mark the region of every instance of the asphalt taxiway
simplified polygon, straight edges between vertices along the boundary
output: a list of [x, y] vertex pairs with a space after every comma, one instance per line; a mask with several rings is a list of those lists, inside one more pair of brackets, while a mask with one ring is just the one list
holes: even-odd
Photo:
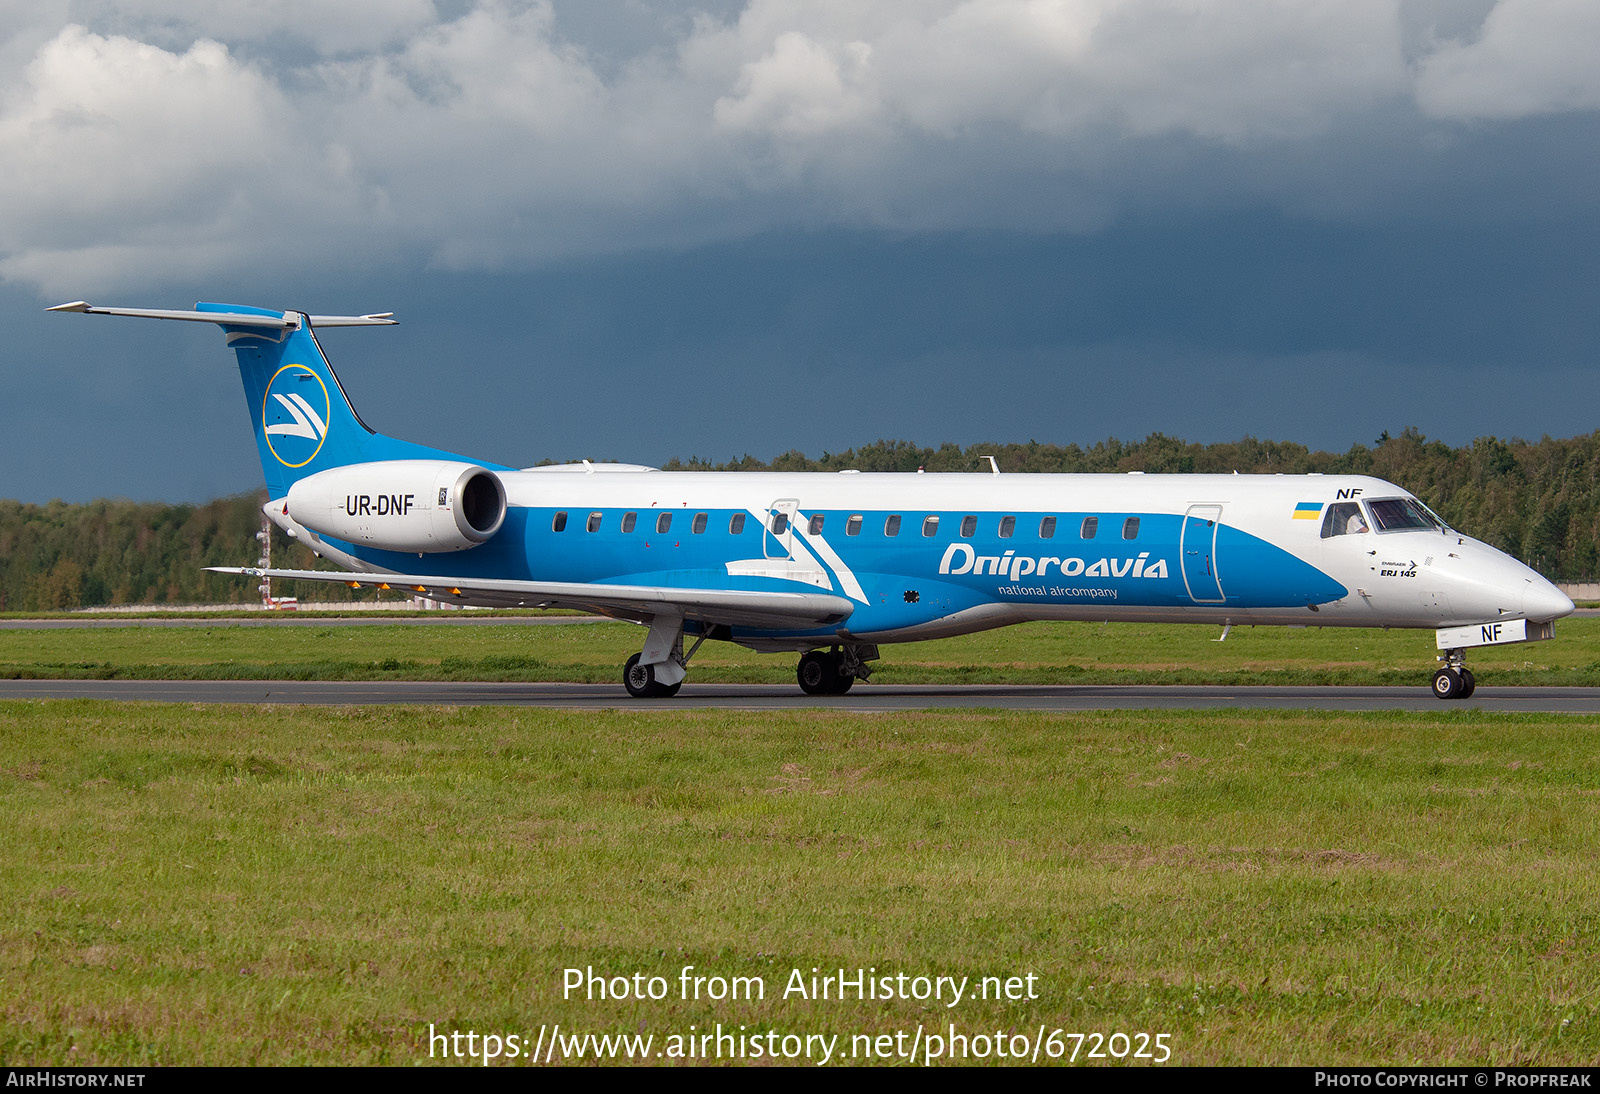
[[1443, 702], [1434, 698], [1427, 687], [1324, 687], [940, 685], [860, 685], [845, 696], [811, 697], [788, 685], [688, 684], [672, 699], [634, 700], [617, 684], [366, 681], [356, 682], [294, 681], [0, 680], [0, 699], [91, 699], [139, 702], [342, 705], [414, 704], [445, 706], [495, 705], [584, 710], [605, 709], [654, 710], [699, 709], [770, 710], [817, 709], [867, 713], [926, 710], [983, 709], [1038, 711], [1256, 709], [1308, 709], [1342, 711], [1436, 711], [1463, 710], [1600, 715], [1600, 688], [1483, 687], [1468, 701]]

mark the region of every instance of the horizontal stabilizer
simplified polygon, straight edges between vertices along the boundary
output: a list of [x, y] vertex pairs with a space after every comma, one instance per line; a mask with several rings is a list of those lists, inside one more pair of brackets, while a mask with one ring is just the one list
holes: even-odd
[[[196, 322], [207, 322], [233, 326], [257, 327], [282, 330], [299, 328], [301, 321], [300, 313], [288, 312], [278, 315], [203, 311], [95, 307], [84, 301], [75, 301], [51, 307], [46, 311], [150, 318]], [[362, 316], [307, 316], [313, 327], [334, 327], [396, 325], [393, 313], [376, 313]]]
[[247, 567], [207, 567], [210, 571], [266, 578], [332, 582], [402, 591], [441, 601], [495, 607], [566, 608], [642, 622], [668, 612], [701, 622], [767, 628], [805, 628], [838, 624], [847, 619], [855, 607], [850, 600], [832, 594], [684, 588], [409, 575], [389, 573], [267, 569]]

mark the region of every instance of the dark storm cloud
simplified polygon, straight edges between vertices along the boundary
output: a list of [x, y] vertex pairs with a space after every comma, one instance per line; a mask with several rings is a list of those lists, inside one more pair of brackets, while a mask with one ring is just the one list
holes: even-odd
[[257, 481], [235, 379], [214, 332], [39, 314], [60, 298], [170, 307], [205, 298], [328, 311], [400, 309], [403, 328], [332, 336], [327, 345], [366, 415], [389, 430], [515, 462], [581, 454], [639, 460], [844, 447], [878, 438], [1083, 440], [1161, 430], [1207, 440], [1251, 432], [1339, 448], [1409, 424], [1441, 436], [1588, 431], [1592, 391], [1600, 127], [1599, 8], [1576, 0], [1253, 2], [1210, 6], [1166, 0], [987, 0], [575, 5], [282, 0], [205, 6], [149, 1], [16, 7], [0, 52], [0, 307], [10, 330], [4, 495], [203, 497]]

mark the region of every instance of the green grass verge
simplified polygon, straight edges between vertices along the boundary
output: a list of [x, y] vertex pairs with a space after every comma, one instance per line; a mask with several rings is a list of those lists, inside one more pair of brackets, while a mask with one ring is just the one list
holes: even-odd
[[[616, 682], [625, 659], [639, 648], [644, 631], [629, 624], [610, 623], [531, 626], [418, 627], [377, 623], [338, 627], [235, 627], [0, 630], [0, 678], [271, 679], [397, 679]], [[1191, 625], [1036, 623], [947, 640], [884, 647], [874, 680], [885, 683], [1401, 684], [1420, 685], [1434, 668], [1433, 632], [1336, 629], [1236, 628], [1225, 642], [1214, 641], [1220, 628]], [[1472, 650], [1468, 662], [1483, 683], [1600, 686], [1600, 618], [1562, 620], [1556, 640]], [[726, 643], [706, 643], [693, 659], [691, 681], [792, 683], [794, 656], [757, 654]]]
[[[504, 709], [201, 707], [49, 702], [0, 703], [0, 1064], [411, 1063], [428, 1059], [428, 1027], [533, 1034], [542, 1022], [580, 1031], [668, 1034], [723, 1024], [756, 1032], [874, 1034], [956, 1023], [964, 1031], [1168, 1032], [1176, 1063], [1593, 1063], [1600, 1054], [1600, 888], [1596, 882], [1600, 753], [1588, 746], [1595, 719], [1470, 713], [1136, 712], [1114, 714], [552, 713]], [[1038, 999], [934, 1004], [780, 999], [791, 968], [966, 976], [1037, 975]], [[663, 1002], [564, 1000], [561, 970], [591, 966], [608, 975], [662, 975], [675, 989]], [[675, 998], [684, 965], [708, 975], [764, 977], [766, 1000], [716, 1003]]]

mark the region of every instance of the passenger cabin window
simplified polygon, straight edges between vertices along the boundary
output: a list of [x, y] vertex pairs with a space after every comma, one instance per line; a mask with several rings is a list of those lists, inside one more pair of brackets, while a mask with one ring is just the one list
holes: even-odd
[[936, 536], [939, 523], [939, 517], [931, 515], [925, 518], [922, 528], [922, 536], [929, 538]]
[[886, 537], [897, 537], [901, 526], [902, 518], [900, 514], [891, 514], [886, 519], [884, 529], [884, 533]]
[[602, 512], [592, 512], [589, 516], [587, 521], [586, 528], [589, 533], [594, 533], [599, 531], [602, 523]]
[[656, 532], [659, 534], [664, 534], [668, 532], [671, 526], [672, 520], [672, 513], [663, 512], [659, 514], [656, 524]]
[[1098, 525], [1098, 518], [1093, 516], [1084, 518], [1080, 530], [1080, 538], [1087, 540], [1091, 540], [1096, 537]]
[[635, 529], [637, 518], [637, 513], [631, 511], [625, 513], [622, 519], [621, 527], [621, 531], [626, 534], [631, 534]]
[[1125, 540], [1133, 540], [1137, 539], [1140, 523], [1140, 517], [1130, 517], [1125, 519], [1122, 531], [1122, 538]]
[[846, 527], [846, 536], [855, 536], [859, 534], [863, 523], [863, 517], [859, 514], [848, 516]]
[[1039, 537], [1042, 539], [1049, 539], [1053, 538], [1056, 530], [1057, 517], [1053, 516], [1046, 516], [1041, 519], [1039, 530]]
[[975, 534], [977, 523], [977, 519], [975, 515], [967, 515], [962, 520], [959, 533], [962, 538], [970, 538]]
[[824, 526], [825, 516], [820, 514], [814, 516], [810, 519], [809, 528], [810, 535], [820, 535]]
[[1329, 504], [1325, 515], [1321, 535], [1322, 539], [1346, 535], [1367, 533], [1369, 529], [1358, 503], [1351, 502]]
[[786, 513], [780, 512], [774, 512], [771, 517], [771, 533], [775, 536], [784, 534], [788, 528], [788, 517]]
[[1016, 523], [1016, 517], [1011, 514], [1000, 519], [999, 534], [1001, 538], [1011, 538], [1014, 534]]
[[745, 522], [745, 513], [736, 513], [731, 516], [729, 524], [729, 535], [739, 535], [743, 533]]
[[707, 525], [708, 517], [707, 513], [702, 512], [695, 514], [692, 523], [692, 533], [697, 535], [704, 533]]
[[552, 522], [552, 532], [562, 532], [566, 526], [568, 515], [567, 511], [559, 511], [554, 514]]

